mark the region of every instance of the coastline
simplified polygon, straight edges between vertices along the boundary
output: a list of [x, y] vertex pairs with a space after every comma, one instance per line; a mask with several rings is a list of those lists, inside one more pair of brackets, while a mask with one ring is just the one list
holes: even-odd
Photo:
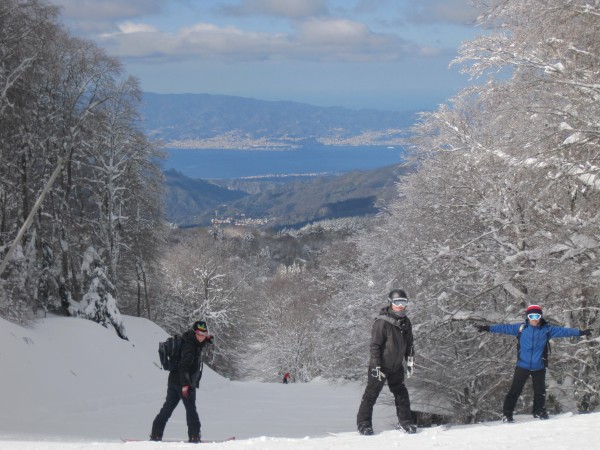
[[399, 129], [389, 129], [381, 131], [367, 131], [357, 135], [349, 136], [345, 135], [299, 138], [295, 138], [287, 136], [275, 137], [260, 137], [242, 136], [231, 133], [198, 139], [183, 139], [167, 141], [163, 141], [161, 147], [165, 148], [197, 150], [197, 149], [259, 151], [291, 151], [300, 149], [310, 145], [316, 145], [326, 147], [340, 147], [401, 146], [407, 136], [407, 131]]

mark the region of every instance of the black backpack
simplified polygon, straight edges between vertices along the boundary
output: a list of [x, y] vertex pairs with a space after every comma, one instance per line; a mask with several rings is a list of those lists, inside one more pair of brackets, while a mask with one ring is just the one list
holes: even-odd
[[[542, 359], [544, 367], [547, 368], [548, 366], [549, 357], [551, 352], [551, 347], [550, 340], [548, 339], [545, 346], [543, 353]], [[520, 338], [523, 330], [525, 326], [525, 324], [521, 324], [521, 325], [518, 332], [517, 339], [517, 353], [521, 352], [520, 351]]]
[[182, 337], [179, 335], [170, 336], [166, 341], [159, 343], [158, 351], [161, 364], [164, 370], [172, 371], [177, 369], [180, 358], [183, 341]]

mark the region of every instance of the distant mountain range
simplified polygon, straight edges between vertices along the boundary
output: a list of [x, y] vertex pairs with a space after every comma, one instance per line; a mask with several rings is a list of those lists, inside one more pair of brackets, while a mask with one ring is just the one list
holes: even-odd
[[378, 145], [397, 144], [407, 129], [414, 123], [416, 115], [412, 112], [381, 111], [368, 109], [356, 110], [340, 107], [321, 107], [289, 101], [266, 101], [232, 96], [201, 94], [166, 94], [144, 93], [141, 109], [144, 129], [151, 138], [160, 140], [170, 147], [227, 148], [291, 146], [314, 140], [327, 145]]
[[180, 226], [208, 226], [213, 218], [225, 221], [246, 220], [255, 219], [259, 224], [270, 228], [297, 227], [313, 221], [336, 218], [371, 215], [375, 214], [395, 196], [397, 178], [409, 170], [404, 166], [394, 165], [370, 171], [356, 171], [337, 176], [309, 177], [301, 180], [295, 177], [264, 179], [221, 180], [208, 182], [201, 180], [193, 180], [174, 170], [166, 171], [167, 190], [166, 213], [168, 220]]
[[[288, 101], [267, 101], [231, 96], [200, 94], [162, 94], [144, 93], [141, 111], [145, 130], [151, 139], [161, 140], [168, 147], [251, 149], [273, 147], [300, 146], [317, 142], [323, 145], [367, 146], [372, 145], [394, 145], [399, 143], [415, 120], [415, 113], [368, 110], [355, 110], [339, 107], [320, 107]], [[374, 214], [396, 194], [395, 181], [407, 170], [404, 166], [394, 165], [371, 171], [357, 171], [335, 176], [309, 177], [287, 177], [210, 181], [189, 178], [174, 170], [165, 171], [167, 186], [166, 213], [168, 220], [180, 226], [207, 226], [214, 219], [233, 222], [254, 220], [257, 225], [271, 227], [299, 226], [311, 221]]]

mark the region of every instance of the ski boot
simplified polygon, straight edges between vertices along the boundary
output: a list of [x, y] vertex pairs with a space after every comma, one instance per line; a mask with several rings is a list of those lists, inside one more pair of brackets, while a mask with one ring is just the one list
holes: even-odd
[[150, 437], [150, 441], [155, 441], [157, 442], [162, 441], [162, 436], [156, 435], [152, 435], [151, 433]]
[[542, 409], [538, 411], [533, 413], [533, 417], [536, 418], [538, 418], [542, 420], [546, 420], [549, 419], [549, 416], [546, 410], [544, 409]]
[[417, 431], [417, 427], [416, 425], [409, 422], [399, 422], [397, 426], [398, 430], [408, 434], [415, 434]]
[[358, 431], [360, 435], [370, 436], [375, 434], [374, 433], [372, 426], [367, 424], [359, 424], [358, 427]]
[[191, 443], [199, 443], [201, 442], [200, 437], [199, 435], [191, 435], [188, 442]]
[[512, 414], [504, 414], [502, 418], [502, 422], [505, 423], [513, 423], [514, 421]]

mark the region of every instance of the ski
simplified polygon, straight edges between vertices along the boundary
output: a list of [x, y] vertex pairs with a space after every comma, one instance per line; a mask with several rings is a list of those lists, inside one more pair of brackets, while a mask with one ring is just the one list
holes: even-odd
[[[121, 437], [121, 441], [126, 443], [127, 442], [156, 442], [179, 443], [190, 443], [186, 440], [178, 439], [163, 439], [160, 441], [152, 441], [148, 439], [131, 438], [127, 438]], [[235, 440], [236, 438], [233, 436], [223, 439], [201, 439], [200, 443], [221, 443]]]
[[333, 437], [343, 437], [354, 436], [359, 432], [327, 432], [327, 435]]

